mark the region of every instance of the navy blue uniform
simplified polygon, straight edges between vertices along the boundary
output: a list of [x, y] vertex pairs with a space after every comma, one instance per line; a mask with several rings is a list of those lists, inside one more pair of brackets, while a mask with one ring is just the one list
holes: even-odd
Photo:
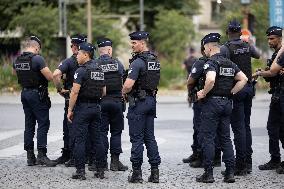
[[[198, 101], [193, 104], [193, 109], [194, 113], [193, 118], [193, 131], [194, 129], [193, 138], [193, 143], [191, 147], [192, 147], [193, 152], [196, 151], [201, 152], [201, 143], [200, 145], [198, 141], [199, 141], [198, 137], [201, 121], [202, 102], [200, 101]], [[204, 73], [204, 65], [207, 60], [204, 58], [205, 59], [200, 59], [195, 62], [191, 70], [190, 76], [198, 82], [199, 82], [200, 78], [203, 77]], [[216, 159], [218, 159], [221, 155], [220, 142], [218, 136], [216, 136], [215, 141], [216, 145], [215, 150]], [[196, 84], [199, 85], [201, 85], [201, 83]]]
[[[64, 89], [67, 90], [71, 90], [73, 84], [74, 76], [75, 71], [78, 69], [78, 64], [76, 59], [76, 55], [72, 55], [71, 57], [64, 60], [59, 64], [58, 69], [63, 73], [61, 74], [66, 74], [66, 78], [64, 82]], [[72, 123], [71, 123], [67, 121], [67, 117], [69, 102], [69, 95], [68, 93], [65, 97], [64, 117], [63, 124], [63, 133], [64, 149], [67, 149], [72, 150], [73, 148], [74, 143], [72, 137]]]
[[[149, 158], [149, 162], [152, 168], [157, 168], [160, 163], [161, 163], [161, 159], [159, 155], [157, 143], [155, 139], [154, 130], [154, 118], [156, 118], [156, 100], [155, 96], [151, 95], [146, 95], [145, 99], [141, 100], [137, 99], [134, 106], [129, 106], [127, 116], [129, 127], [130, 142], [132, 143], [131, 156], [130, 160], [134, 169], [140, 169], [143, 162], [143, 153], [144, 149], [143, 144], [145, 143], [147, 150], [147, 157]], [[145, 71], [146, 67], [144, 62], [141, 58], [137, 58], [131, 63], [130, 68], [128, 74], [128, 78], [136, 81], [140, 77], [140, 73]]]
[[[201, 151], [201, 147], [199, 143], [198, 142], [198, 135], [201, 121], [200, 117], [201, 113], [202, 102], [198, 101], [193, 104], [193, 109], [194, 113], [193, 118], [193, 132], [194, 130], [193, 137], [193, 143], [191, 147], [192, 147], [193, 152]], [[204, 72], [203, 65], [204, 67], [205, 61], [206, 60], [200, 60], [200, 59], [196, 61], [195, 62], [192, 67], [190, 74], [190, 78], [191, 77], [197, 82], [203, 76]]]
[[91, 141], [91, 151], [95, 154], [92, 154], [98, 168], [102, 168], [105, 164], [104, 155], [104, 149], [103, 144], [101, 140], [101, 128], [100, 130], [101, 122], [101, 108], [99, 100], [93, 101], [95, 100], [80, 99], [81, 88], [85, 85], [87, 78], [87, 73], [85, 65], [95, 66], [91, 60], [83, 65], [85, 66], [80, 66], [76, 71], [74, 75], [74, 83], [80, 84], [81, 86], [76, 104], [74, 110], [74, 114], [73, 123], [74, 127], [73, 129], [75, 145], [74, 146], [74, 151], [75, 163], [77, 170], [85, 169], [85, 144], [89, 134]]
[[[280, 162], [281, 160], [281, 156], [279, 146], [279, 138], [281, 141], [283, 149], [284, 147], [284, 101], [283, 80], [283, 76], [279, 76], [279, 77], [274, 86], [278, 86], [277, 87], [273, 89], [270, 106], [268, 119], [267, 123], [267, 127], [269, 138], [269, 152], [271, 155], [271, 160], [275, 162]], [[284, 67], [284, 56], [282, 55], [276, 63], [282, 67]]]
[[[49, 115], [50, 101], [48, 96], [47, 99], [40, 100], [39, 91], [39, 86], [35, 86], [31, 87], [23, 87], [21, 94], [21, 100], [23, 108], [25, 115], [25, 120], [24, 143], [24, 149], [27, 151], [34, 149], [34, 143], [33, 139], [35, 134], [35, 128], [36, 122], [38, 123], [37, 134], [37, 149], [46, 152], [47, 140], [47, 135], [50, 125]], [[31, 59], [31, 69], [35, 72], [40, 73], [40, 70], [46, 67], [45, 61], [42, 56], [38, 55], [34, 55]], [[42, 80], [39, 84], [47, 88], [47, 80], [42, 76]], [[19, 67], [16, 60], [13, 66], [16, 71]], [[28, 56], [33, 54], [29, 52], [25, 52], [21, 55]]]
[[[231, 120], [231, 124], [234, 135], [234, 141], [236, 153], [236, 157], [237, 163], [245, 161], [248, 165], [252, 165], [252, 152], [253, 154], [252, 145], [252, 136], [250, 126], [250, 120], [252, 103], [252, 99], [255, 94], [254, 87], [251, 81], [251, 66], [250, 57], [259, 58], [259, 54], [254, 46], [248, 44], [248, 48], [237, 49], [233, 54], [229, 49], [227, 45], [223, 45], [220, 50], [222, 55], [227, 58], [232, 60], [236, 56], [240, 56], [241, 53], [243, 57], [248, 55], [249, 62], [235, 62], [238, 66], [246, 75], [249, 80], [243, 89], [233, 96], [233, 110]], [[244, 43], [241, 39], [237, 38], [227, 42], [234, 45], [240, 45]], [[242, 69], [243, 66], [246, 69]]]
[[[209, 92], [206, 97], [203, 101], [201, 117], [200, 136], [199, 136], [204, 158], [204, 169], [212, 169], [213, 163], [213, 159], [215, 155], [215, 142], [214, 142], [216, 135], [219, 135], [223, 154], [222, 160], [225, 162], [226, 168], [230, 168], [231, 172], [234, 167], [234, 153], [232, 143], [230, 136], [230, 118], [232, 111], [232, 102], [228, 96], [214, 96], [216, 95]], [[217, 83], [219, 70], [217, 63], [210, 60], [204, 65], [205, 75], [206, 75], [208, 71], [212, 71], [217, 72], [215, 84]], [[233, 63], [234, 75], [236, 75], [240, 71], [237, 66]], [[223, 56], [221, 54], [216, 54], [211, 57], [212, 58], [218, 59]]]
[[[107, 155], [109, 147], [110, 147], [110, 153], [118, 155], [123, 152], [122, 151], [121, 144], [121, 137], [122, 131], [124, 128], [124, 121], [123, 110], [122, 95], [121, 90], [122, 86], [121, 85], [120, 90], [116, 90], [109, 93], [111, 89], [107, 87], [106, 92], [107, 90], [107, 95], [103, 97], [101, 102], [102, 116], [102, 122], [103, 142], [105, 147], [106, 153]], [[116, 62], [118, 65], [118, 71], [121, 78], [121, 83], [122, 81], [122, 77], [124, 72], [124, 68], [122, 64], [117, 59]], [[103, 55], [99, 57], [99, 61], [104, 61], [108, 62], [112, 60], [113, 59], [109, 56], [107, 55]], [[110, 144], [109, 144], [107, 135], [108, 135], [109, 128], [111, 135], [110, 140]]]

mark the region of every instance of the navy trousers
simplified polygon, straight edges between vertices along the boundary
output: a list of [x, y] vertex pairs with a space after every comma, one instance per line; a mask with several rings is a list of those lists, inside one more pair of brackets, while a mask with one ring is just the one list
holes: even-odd
[[[102, 100], [101, 104], [102, 114], [102, 123], [103, 141], [105, 149], [105, 153], [108, 154], [108, 149], [110, 149], [110, 153], [118, 155], [123, 152], [122, 151], [121, 144], [121, 137], [122, 131], [124, 128], [124, 123], [123, 108], [122, 99], [120, 98], [116, 98], [104, 97]], [[110, 144], [108, 140], [108, 135], [109, 129], [111, 134], [110, 139]]]
[[35, 128], [36, 122], [38, 123], [37, 134], [37, 149], [40, 149], [46, 151], [47, 141], [47, 134], [50, 126], [49, 113], [49, 107], [47, 101], [40, 101], [38, 91], [37, 89], [23, 89], [21, 95], [21, 101], [22, 103], [25, 116], [25, 121], [24, 142], [24, 149], [27, 150], [33, 150], [34, 148], [34, 143], [33, 139], [35, 134]]
[[85, 152], [87, 139], [89, 134], [91, 141], [91, 151], [93, 156], [93, 160], [98, 168], [102, 168], [105, 164], [104, 155], [104, 147], [101, 138], [101, 108], [99, 104], [95, 103], [77, 103], [75, 107], [74, 114], [73, 124], [74, 138], [75, 143], [73, 152], [75, 160], [75, 165], [77, 169], [85, 169]]
[[161, 159], [159, 155], [157, 143], [155, 139], [154, 130], [154, 119], [156, 116], [156, 99], [151, 96], [146, 96], [145, 100], [137, 100], [135, 106], [131, 106], [129, 107], [127, 116], [129, 127], [130, 142], [132, 143], [131, 156], [130, 160], [134, 168], [140, 168], [143, 162], [143, 153], [144, 149], [143, 144], [145, 144], [147, 151], [147, 156], [152, 167], [157, 167], [161, 163]]
[[232, 110], [232, 104], [231, 100], [225, 99], [219, 99], [211, 97], [204, 100], [202, 107], [201, 119], [200, 134], [199, 139], [200, 137], [200, 143], [202, 146], [202, 148], [204, 159], [203, 161], [205, 169], [213, 169], [213, 160], [215, 156], [215, 140], [217, 133], [219, 136], [219, 138], [223, 155], [222, 159], [225, 164], [226, 168], [233, 168], [235, 159], [234, 158], [234, 153], [232, 143], [230, 136], [230, 118]]

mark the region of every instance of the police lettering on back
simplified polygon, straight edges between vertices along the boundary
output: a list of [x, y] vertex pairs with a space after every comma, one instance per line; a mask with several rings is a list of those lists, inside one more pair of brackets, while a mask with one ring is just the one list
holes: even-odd
[[160, 63], [158, 62], [148, 62], [148, 70], [154, 70], [152, 71], [160, 70]]
[[112, 64], [100, 65], [100, 69], [101, 68], [103, 72], [111, 72], [118, 71], [118, 63], [114, 63]]
[[31, 68], [30, 69], [30, 64], [28, 63], [24, 62], [22, 63], [15, 63], [15, 69], [18, 70], [30, 70]]
[[104, 73], [100, 72], [91, 72], [91, 74], [90, 75], [92, 80], [104, 80]]
[[234, 77], [235, 73], [235, 70], [232, 68], [228, 68], [220, 67], [219, 71], [219, 75], [222, 76], [230, 77]]

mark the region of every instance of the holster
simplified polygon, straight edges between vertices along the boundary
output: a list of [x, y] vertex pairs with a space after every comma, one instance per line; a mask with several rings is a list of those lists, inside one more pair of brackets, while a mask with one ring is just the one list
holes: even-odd
[[51, 107], [51, 103], [50, 99], [48, 95], [48, 88], [44, 86], [39, 86], [38, 91], [39, 96], [39, 100], [42, 102], [46, 102], [49, 108]]

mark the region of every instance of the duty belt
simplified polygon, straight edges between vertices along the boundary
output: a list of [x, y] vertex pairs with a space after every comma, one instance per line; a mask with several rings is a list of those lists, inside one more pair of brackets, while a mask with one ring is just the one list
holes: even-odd
[[218, 99], [229, 100], [232, 99], [226, 96], [211, 96], [208, 98]]
[[33, 91], [38, 91], [38, 87], [24, 87], [23, 86], [22, 91], [30, 91], [28, 90]]
[[100, 103], [101, 101], [101, 99], [94, 99], [90, 100], [86, 99], [80, 99], [76, 102], [81, 103]]

